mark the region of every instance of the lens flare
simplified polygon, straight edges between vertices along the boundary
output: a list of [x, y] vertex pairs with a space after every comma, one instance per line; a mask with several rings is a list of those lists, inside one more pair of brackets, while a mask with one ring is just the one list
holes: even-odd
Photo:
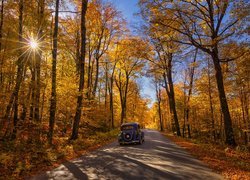
[[29, 46], [34, 50], [36, 50], [38, 47], [38, 42], [36, 40], [32, 39], [29, 41]]

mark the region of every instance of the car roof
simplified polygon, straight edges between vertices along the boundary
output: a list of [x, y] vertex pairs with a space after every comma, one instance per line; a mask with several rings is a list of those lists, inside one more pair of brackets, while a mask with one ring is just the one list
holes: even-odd
[[136, 122], [131, 122], [129, 123], [124, 123], [120, 126], [126, 126], [130, 125], [137, 126], [140, 124]]

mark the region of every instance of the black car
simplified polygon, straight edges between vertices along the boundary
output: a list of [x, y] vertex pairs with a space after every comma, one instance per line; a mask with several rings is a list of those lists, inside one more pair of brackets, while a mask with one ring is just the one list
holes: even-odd
[[133, 123], [125, 123], [121, 125], [121, 131], [118, 137], [118, 141], [120, 145], [127, 144], [142, 144], [144, 141], [144, 132], [142, 131], [141, 130], [139, 123], [135, 123], [135, 122]]

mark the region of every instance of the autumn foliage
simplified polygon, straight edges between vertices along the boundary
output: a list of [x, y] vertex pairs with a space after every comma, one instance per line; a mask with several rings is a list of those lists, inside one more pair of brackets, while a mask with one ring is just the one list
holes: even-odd
[[[52, 166], [64, 160], [78, 156], [89, 148], [95, 147], [115, 137], [117, 129], [123, 122], [135, 121], [141, 123], [142, 127], [152, 128], [170, 132], [175, 135], [195, 139], [207, 143], [215, 148], [214, 143], [224, 147], [249, 149], [250, 133], [250, 119], [249, 115], [250, 89], [249, 28], [249, 2], [243, 1], [205, 0], [180, 0], [166, 1], [140, 0], [138, 4], [140, 8], [141, 23], [139, 28], [140, 32], [131, 32], [121, 12], [110, 2], [102, 0], [65, 1], [61, 0], [1, 0], [0, 15], [0, 151], [0, 174], [4, 177], [20, 178]], [[243, 158], [242, 163], [250, 163], [241, 154], [225, 152], [214, 149], [220, 165], [226, 162], [218, 158], [220, 154], [236, 161]], [[151, 85], [150, 89], [155, 96], [155, 100], [145, 97], [142, 92], [146, 89], [144, 81], [146, 77]], [[244, 165], [238, 165], [237, 169], [250, 170]], [[216, 165], [216, 159], [205, 161]], [[229, 169], [219, 170], [227, 175]], [[242, 172], [235, 169], [236, 174]]]

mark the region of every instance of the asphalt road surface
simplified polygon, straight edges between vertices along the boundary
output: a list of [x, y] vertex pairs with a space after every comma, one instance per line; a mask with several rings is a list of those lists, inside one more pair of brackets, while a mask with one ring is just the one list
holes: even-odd
[[155, 180], [168, 179], [172, 180], [179, 179], [186, 179], [184, 180], [195, 179], [210, 180], [223, 179], [221, 176], [211, 171], [208, 167], [181, 148], [170, 141], [158, 132], [151, 130], [144, 130], [145, 134], [145, 142], [141, 145], [127, 145], [121, 146], [116, 142], [110, 144], [100, 149], [85, 155], [77, 159], [65, 163], [53, 170], [37, 176], [30, 179], [42, 180], [49, 179], [65, 180], [78, 179], [94, 179], [98, 180], [101, 179], [122, 180], [120, 179], [129, 180], [138, 180], [142, 179]]

